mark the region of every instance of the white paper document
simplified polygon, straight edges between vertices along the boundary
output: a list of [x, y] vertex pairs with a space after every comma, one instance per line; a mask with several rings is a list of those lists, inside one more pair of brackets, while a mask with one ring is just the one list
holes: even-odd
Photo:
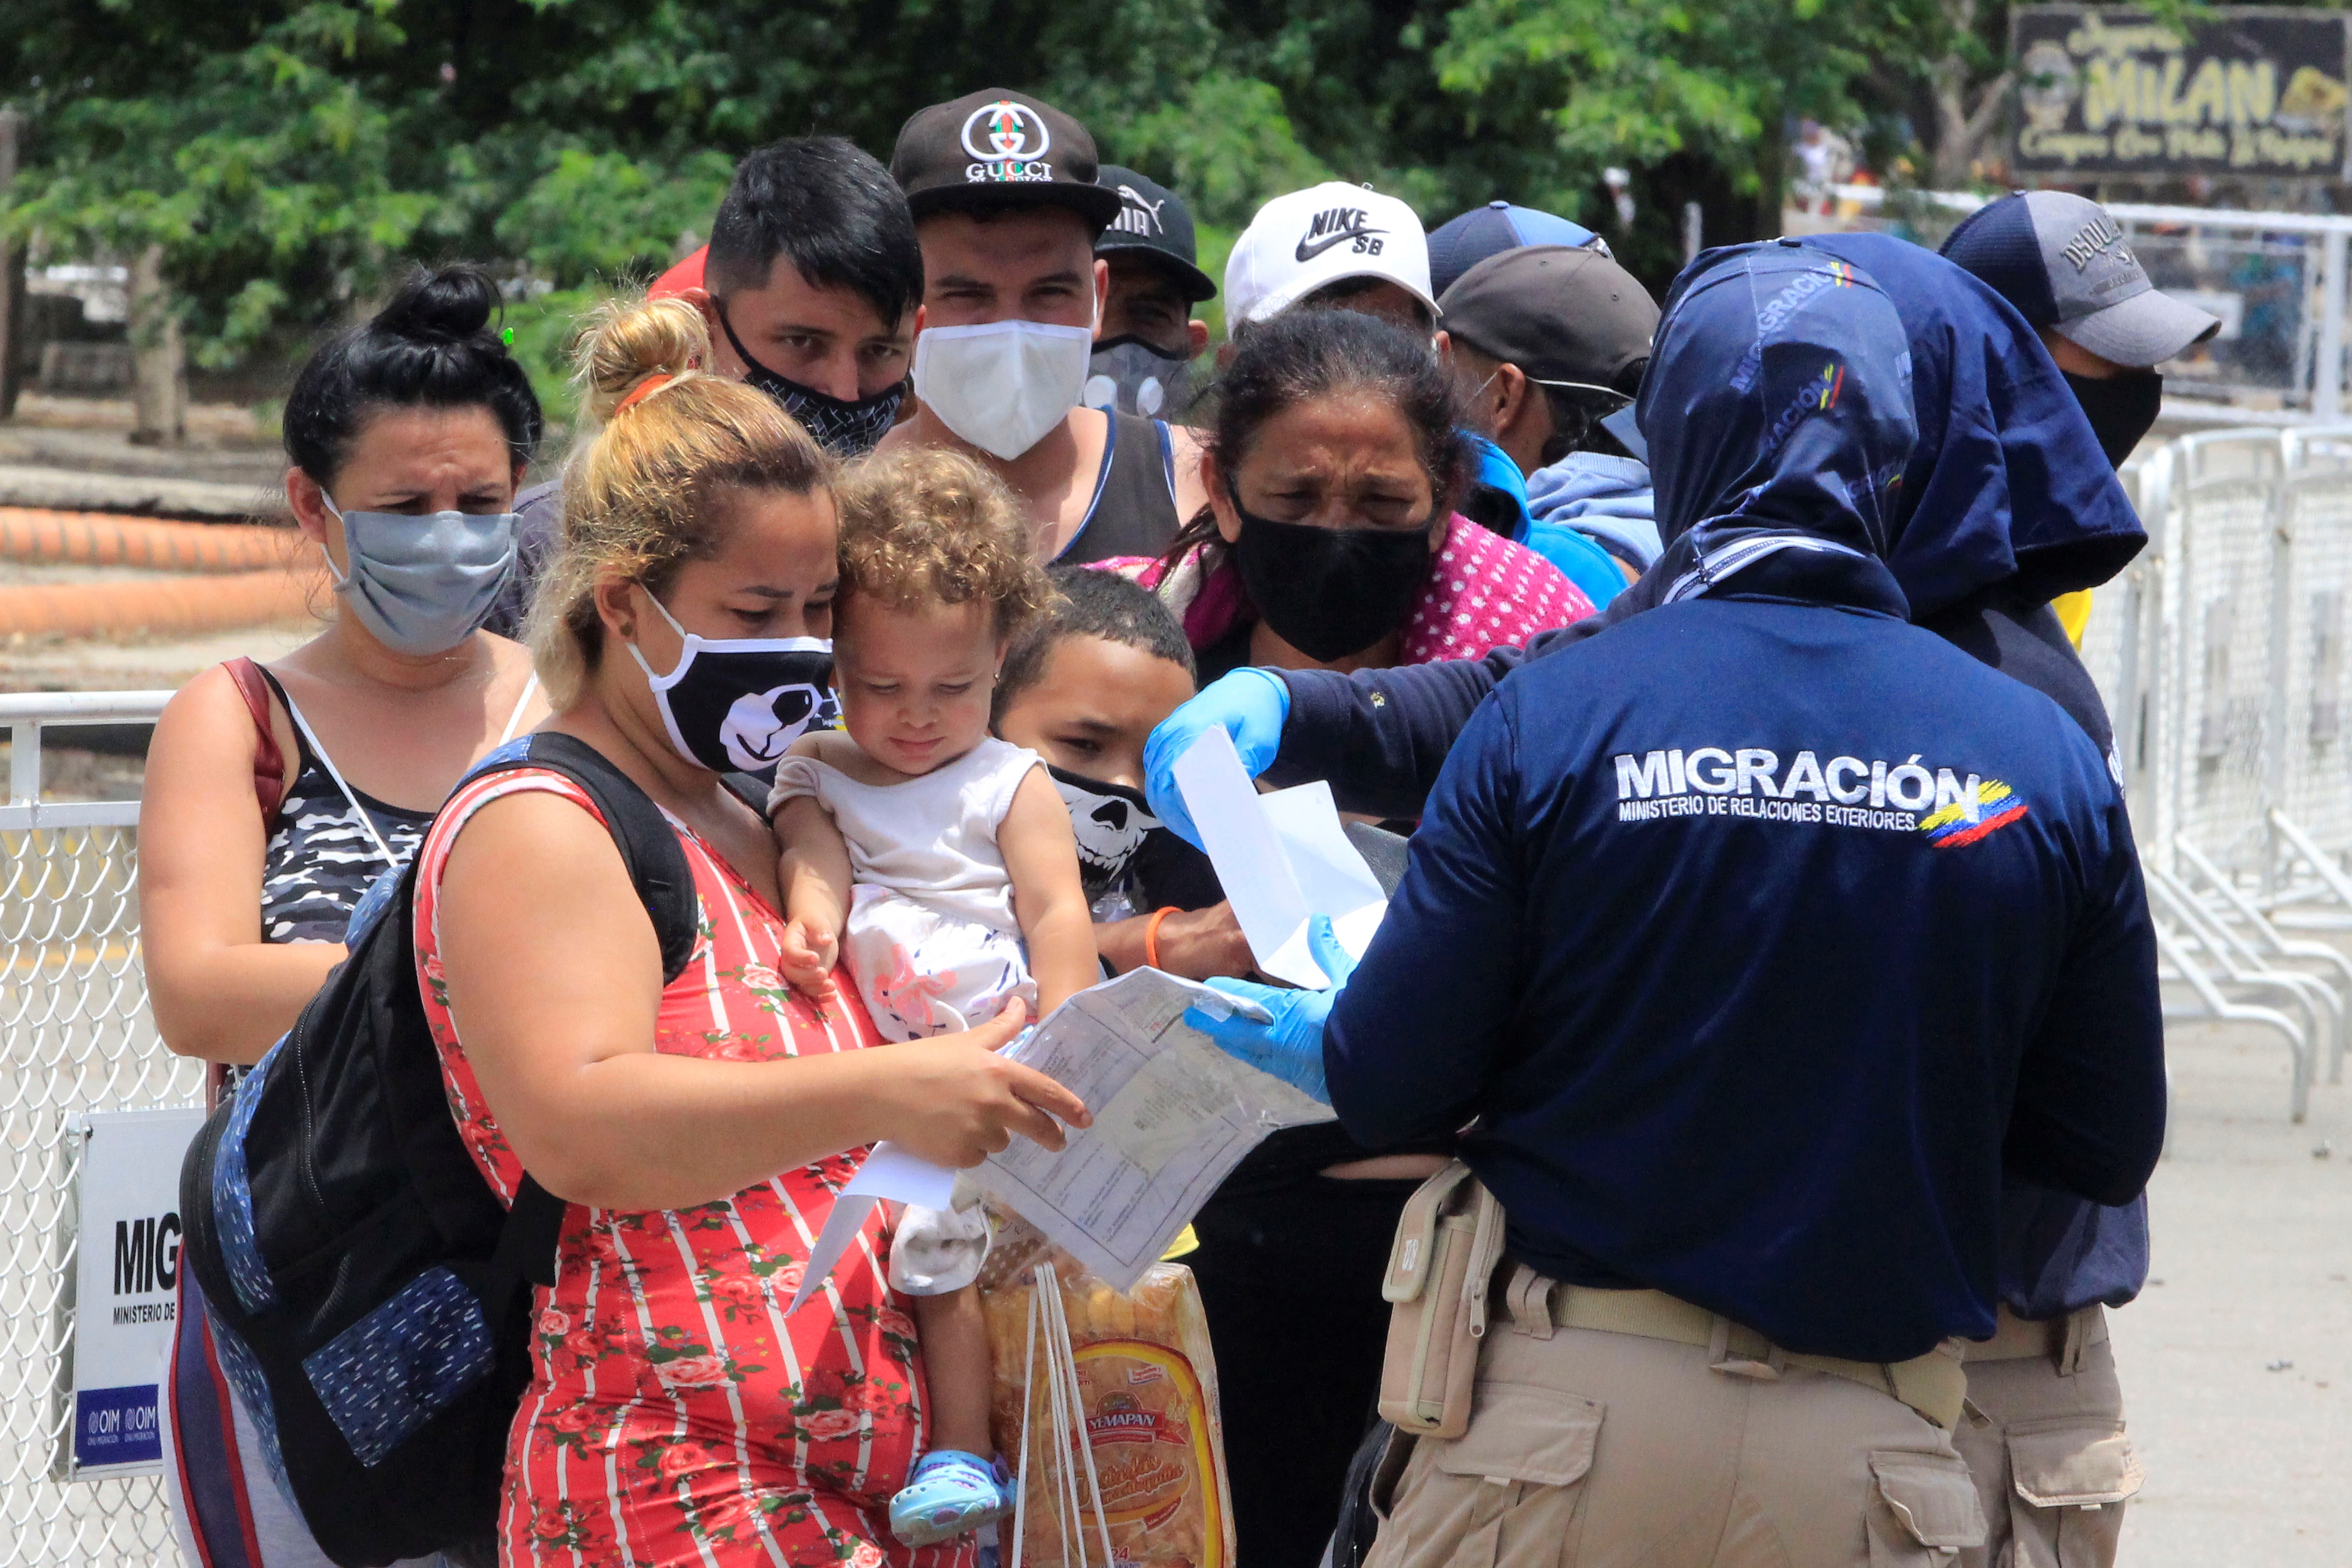
[[786, 1310], [793, 1313], [824, 1283], [843, 1251], [846, 1248], [877, 1203], [885, 1199], [943, 1210], [950, 1206], [956, 1173], [914, 1156], [887, 1140], [875, 1145], [853, 1179], [842, 1189], [803, 1268], [802, 1283]]
[[970, 1174], [984, 1193], [1031, 1223], [1114, 1289], [1128, 1289], [1160, 1257], [1221, 1181], [1266, 1135], [1278, 1128], [1332, 1119], [1332, 1110], [1286, 1082], [1235, 1061], [1181, 1019], [1188, 1005], [1258, 1015], [1254, 1005], [1155, 970], [1142, 968], [1073, 996], [1008, 1054], [1063, 1083], [1085, 1101], [1095, 1118], [1091, 1128], [1069, 1131], [1067, 1147], [1057, 1154], [1020, 1137]]
[[1360, 958], [1386, 910], [1380, 884], [1343, 829], [1328, 784], [1318, 782], [1265, 795], [1258, 794], [1223, 728], [1204, 732], [1174, 765], [1176, 782], [1259, 968], [1265, 974], [1301, 986], [1321, 990], [1331, 983], [1309, 955], [1306, 926], [1312, 915], [1331, 917], [1337, 940], [1354, 957]]

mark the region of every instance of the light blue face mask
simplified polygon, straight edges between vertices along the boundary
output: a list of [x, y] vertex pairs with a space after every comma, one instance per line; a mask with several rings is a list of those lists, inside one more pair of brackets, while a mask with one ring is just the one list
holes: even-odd
[[427, 656], [452, 648], [481, 626], [516, 561], [516, 515], [445, 511], [420, 515], [341, 510], [321, 491], [326, 507], [342, 522], [349, 569], [339, 572], [328, 558], [337, 593], [359, 621], [390, 649], [414, 656]]

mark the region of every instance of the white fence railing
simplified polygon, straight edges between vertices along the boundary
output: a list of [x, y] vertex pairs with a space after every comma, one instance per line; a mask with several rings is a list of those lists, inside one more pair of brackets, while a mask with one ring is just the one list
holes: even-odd
[[2312, 931], [2352, 929], [2352, 426], [2206, 432], [2177, 439], [2128, 466], [2123, 477], [2150, 535], [2150, 545], [2125, 574], [2097, 592], [2082, 653], [2108, 704], [2159, 929], [2171, 1010], [2257, 1024], [2280, 1035], [2294, 1059], [2290, 1111], [2300, 1121], [2322, 1060], [2331, 1081], [2339, 1080], [2352, 1012], [2352, 962]]
[[67, 1349], [71, 1342], [71, 1194], [79, 1149], [71, 1131], [84, 1111], [202, 1104], [203, 1067], [164, 1051], [147, 1009], [136, 922], [136, 802], [42, 802], [42, 732], [58, 725], [152, 721], [171, 692], [0, 695], [0, 725], [10, 742], [9, 801], [0, 808], [0, 1563], [14, 1567], [177, 1563], [156, 1477], [58, 1480], [69, 1410]]
[[[2299, 1121], [2321, 1066], [2338, 1078], [2352, 1006], [2352, 959], [2314, 932], [2352, 930], [2352, 426], [2211, 432], [2171, 442], [2126, 467], [2123, 479], [2151, 535], [2143, 555], [2095, 595], [2082, 652], [2108, 707], [2158, 926], [2169, 1016], [2221, 1017], [2272, 1030], [2292, 1053], [2291, 1113]], [[153, 1479], [55, 1480], [66, 1415], [64, 1372], [72, 1319], [64, 1286], [73, 1249], [68, 1199], [77, 1152], [68, 1131], [82, 1111], [200, 1104], [203, 1071], [163, 1049], [147, 1010], [136, 923], [136, 804], [41, 801], [41, 735], [58, 725], [152, 721], [169, 692], [0, 696], [0, 724], [12, 741], [9, 800], [0, 810], [0, 1567], [176, 1561]]]

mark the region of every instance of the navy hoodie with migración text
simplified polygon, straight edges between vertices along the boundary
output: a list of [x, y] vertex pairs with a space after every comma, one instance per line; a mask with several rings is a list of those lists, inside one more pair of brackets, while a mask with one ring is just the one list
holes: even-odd
[[[1989, 286], [1934, 252], [1884, 235], [1812, 236], [1803, 245], [1864, 268], [1895, 306], [1908, 337], [1917, 439], [1889, 510], [1893, 545], [1886, 558], [1916, 624], [2060, 703], [2105, 753], [2112, 750], [2112, 728], [2096, 688], [2046, 603], [2053, 595], [2105, 582], [2142, 547], [2146, 537], [2077, 402], [2032, 327]], [[1354, 673], [1281, 671], [1293, 700], [1272, 783], [1328, 778], [1342, 807], [1388, 816], [1416, 816], [1453, 742], [1479, 703], [1511, 669], [1620, 625], [1653, 606], [1686, 558], [1660, 563], [1593, 618], [1482, 658]], [[2001, 1300], [2021, 1317], [2045, 1321], [2095, 1303], [2119, 1307], [2136, 1297], [2147, 1275], [2148, 1238], [2145, 1199], [2108, 1207], [2016, 1178], [2004, 1203]], [[1668, 537], [1694, 517], [1671, 518], [1662, 497], [1657, 517]], [[1704, 273], [1723, 253], [1707, 252], [1687, 275]]]
[[1647, 612], [1517, 669], [1464, 728], [1431, 795], [1402, 885], [1324, 1031], [1329, 1098], [1350, 1133], [1371, 1147], [1469, 1124], [1462, 1153], [1506, 1206], [1513, 1255], [1571, 1284], [1658, 1289], [1751, 1326], [1792, 1351], [1889, 1362], [1993, 1331], [2004, 1173], [2114, 1205], [2138, 1194], [2160, 1149], [2165, 1089], [2153, 936], [2122, 800], [2099, 749], [2057, 704], [1917, 627], [1887, 565], [1915, 437], [1904, 327], [1868, 274], [1816, 250], [1766, 245], [1722, 254], [1687, 274], [1670, 304], [1642, 402], [1671, 567]]

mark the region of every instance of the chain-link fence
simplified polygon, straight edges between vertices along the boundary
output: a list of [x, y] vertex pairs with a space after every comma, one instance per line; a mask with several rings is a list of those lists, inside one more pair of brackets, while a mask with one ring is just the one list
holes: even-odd
[[202, 1104], [204, 1068], [164, 1051], [149, 1014], [138, 944], [135, 802], [55, 803], [41, 800], [42, 731], [70, 723], [152, 721], [169, 692], [0, 696], [0, 721], [10, 740], [10, 803], [0, 810], [0, 1565], [176, 1564], [159, 1479], [150, 1476], [69, 1481], [59, 1479], [70, 1411], [71, 1279], [75, 1254], [71, 1194], [79, 1149], [72, 1130], [86, 1111]]
[[[2210, 312], [2222, 323], [2217, 334], [2164, 366], [2168, 403], [2177, 410], [2191, 405], [2218, 420], [2272, 423], [2263, 416], [2288, 414], [2330, 418], [2352, 412], [2345, 354], [2346, 251], [2352, 217], [2111, 203], [2106, 205], [2156, 286]], [[1883, 231], [1934, 249], [1985, 198], [1973, 195], [1838, 185], [1834, 214], [1805, 219], [1806, 228]]]

